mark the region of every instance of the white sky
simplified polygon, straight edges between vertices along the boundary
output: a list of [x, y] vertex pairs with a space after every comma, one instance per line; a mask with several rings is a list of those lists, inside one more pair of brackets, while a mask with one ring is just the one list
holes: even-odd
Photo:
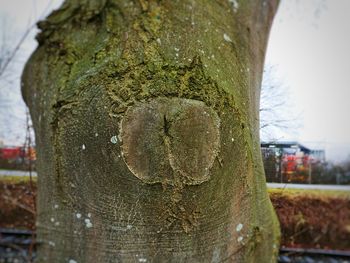
[[302, 125], [297, 134], [286, 135], [285, 139], [295, 139], [315, 147], [326, 148], [326, 157], [334, 159], [345, 158], [350, 154], [350, 125], [349, 121], [350, 105], [350, 0], [331, 0], [325, 1], [317, 0], [289, 1], [283, 0], [280, 6], [271, 31], [266, 61], [268, 64], [275, 65], [279, 72], [275, 74], [289, 87], [290, 97], [297, 113], [301, 112]]
[[[275, 74], [289, 90], [294, 112], [301, 113], [300, 123], [302, 124], [298, 131], [288, 135], [281, 133], [280, 137], [285, 140], [299, 140], [309, 146], [319, 148], [325, 148], [327, 157], [334, 160], [340, 160], [350, 155], [350, 125], [348, 120], [350, 112], [350, 84], [350, 0], [282, 0], [271, 32], [266, 61], [269, 65], [273, 65], [276, 70]], [[20, 74], [24, 63], [36, 45], [33, 32], [26, 41], [23, 49], [12, 66], [16, 73], [12, 84], [0, 87], [0, 104], [4, 104], [5, 98], [11, 98], [7, 111], [16, 116], [16, 120], [9, 121], [5, 116], [5, 112], [0, 106], [0, 139], [4, 138], [10, 143], [14, 143], [23, 135], [15, 131], [23, 127], [24, 115], [24, 107], [19, 90], [19, 84], [16, 79]], [[5, 23], [12, 33], [11, 37], [16, 40], [21, 33], [42, 14], [46, 14], [60, 4], [63, 0], [0, 0], [0, 26]]]

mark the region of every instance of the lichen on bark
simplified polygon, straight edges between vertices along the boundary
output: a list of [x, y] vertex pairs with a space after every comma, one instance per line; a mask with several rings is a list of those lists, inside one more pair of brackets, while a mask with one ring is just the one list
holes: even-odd
[[71, 259], [81, 262], [202, 262], [273, 262], [276, 257], [279, 233], [277, 221], [267, 194], [259, 149], [258, 114], [259, 86], [269, 28], [277, 6], [277, 1], [238, 1], [239, 5], [233, 8], [231, 1], [188, 0], [178, 1], [67, 0], [64, 5], [40, 24], [39, 46], [27, 63], [23, 76], [23, 96], [30, 110], [34, 125], [38, 152], [38, 238], [41, 243], [38, 249], [38, 262], [66, 262]]

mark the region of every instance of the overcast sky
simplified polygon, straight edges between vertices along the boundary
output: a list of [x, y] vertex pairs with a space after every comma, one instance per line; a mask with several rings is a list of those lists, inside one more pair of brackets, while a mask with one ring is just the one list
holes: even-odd
[[301, 126], [297, 133], [284, 135], [284, 139], [295, 139], [311, 146], [325, 148], [327, 157], [335, 159], [348, 157], [350, 150], [350, 125], [349, 121], [350, 105], [350, 0], [327, 0], [329, 1], [315, 0], [291, 1], [282, 0], [271, 32], [267, 54], [266, 63], [273, 65], [277, 71], [276, 75], [283, 83], [289, 87], [290, 99], [294, 105], [294, 111], [301, 114]]
[[[288, 98], [293, 106], [292, 111], [298, 115], [300, 127], [291, 133], [281, 132], [276, 136], [282, 140], [297, 140], [309, 146], [326, 149], [326, 157], [337, 161], [346, 158], [350, 153], [350, 125], [348, 120], [350, 112], [350, 86], [350, 0], [282, 0], [271, 31], [266, 62], [274, 68], [273, 76], [290, 90]], [[0, 106], [0, 137], [12, 144], [22, 140], [23, 134], [17, 132], [24, 127], [24, 105], [20, 97], [18, 78], [26, 60], [36, 45], [34, 38], [35, 30], [25, 42], [22, 50], [17, 57], [11, 68], [16, 74], [9, 79], [6, 84], [2, 82], [0, 88], [0, 104], [6, 105], [6, 109]], [[7, 36], [13, 42], [17, 41], [22, 32], [39, 17], [45, 15], [60, 4], [62, 0], [0, 0], [0, 31], [2, 35], [4, 26], [12, 33]], [[10, 114], [12, 117], [10, 122], [6, 116]]]

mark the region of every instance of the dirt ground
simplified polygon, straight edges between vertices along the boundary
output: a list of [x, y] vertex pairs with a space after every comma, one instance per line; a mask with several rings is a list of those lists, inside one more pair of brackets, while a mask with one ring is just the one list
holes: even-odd
[[[282, 190], [270, 189], [269, 194], [280, 221], [282, 233], [282, 246], [289, 247], [316, 248], [333, 249], [350, 250], [350, 197], [348, 193], [340, 193], [328, 191]], [[12, 178], [0, 178], [0, 228], [11, 228], [34, 229], [34, 224], [35, 212], [33, 194], [35, 198], [36, 187], [34, 182], [33, 193], [28, 180], [10, 177]]]
[[277, 213], [281, 225], [282, 237], [282, 246], [289, 247], [313, 248], [344, 250], [350, 250], [350, 199], [349, 192], [340, 192], [320, 190], [277, 190], [273, 189], [269, 191], [270, 197]]
[[0, 228], [14, 228], [27, 229], [31, 230], [34, 229], [34, 217], [35, 213], [34, 200], [36, 193], [36, 182], [33, 183], [33, 192], [30, 186], [28, 179], [24, 180], [20, 178], [16, 177], [0, 177]]

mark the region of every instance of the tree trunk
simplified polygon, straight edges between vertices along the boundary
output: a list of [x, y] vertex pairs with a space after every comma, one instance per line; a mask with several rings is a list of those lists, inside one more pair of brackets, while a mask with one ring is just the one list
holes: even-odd
[[43, 30], [38, 36], [39, 46], [27, 63], [23, 76], [22, 88], [23, 96], [30, 109], [36, 133], [38, 181], [38, 214], [37, 218], [38, 248], [38, 262], [272, 262], [276, 260], [279, 242], [279, 226], [267, 194], [259, 146], [259, 95], [265, 50], [270, 26], [277, 7], [277, 0], [264, 1], [252, 0], [241, 1], [231, 0], [138, 0], [128, 1], [106, 0], [67, 0], [62, 7], [38, 25]]

